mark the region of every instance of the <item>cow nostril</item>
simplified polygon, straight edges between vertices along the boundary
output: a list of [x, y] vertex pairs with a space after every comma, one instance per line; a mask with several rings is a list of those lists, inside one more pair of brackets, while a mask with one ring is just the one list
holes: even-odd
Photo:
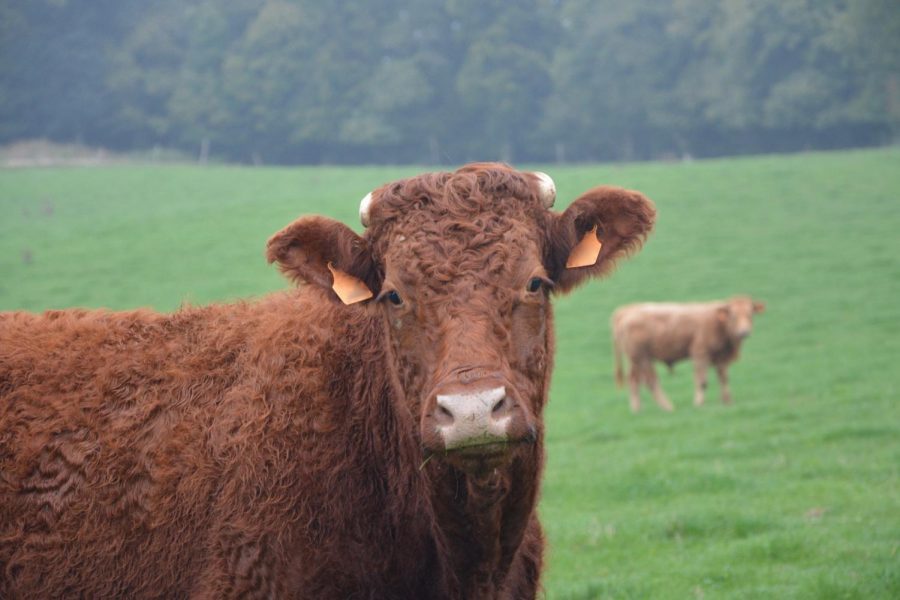
[[492, 410], [492, 414], [496, 415], [498, 413], [504, 410], [508, 403], [508, 397], [504, 396], [493, 405]]
[[454, 415], [449, 409], [444, 406], [439, 404], [437, 408], [437, 415], [438, 421], [442, 422], [445, 424], [449, 424], [453, 423], [454, 419]]

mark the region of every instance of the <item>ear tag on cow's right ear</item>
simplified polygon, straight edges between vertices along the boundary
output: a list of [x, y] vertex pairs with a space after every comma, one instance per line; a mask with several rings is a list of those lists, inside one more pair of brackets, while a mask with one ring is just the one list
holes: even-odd
[[602, 245], [597, 235], [597, 224], [591, 230], [587, 231], [580, 242], [571, 251], [566, 264], [566, 268], [574, 268], [594, 265], [597, 261]]
[[348, 305], [360, 302], [369, 299], [373, 297], [373, 293], [361, 280], [335, 268], [330, 261], [327, 266], [333, 277], [333, 283], [332, 288], [336, 294], [344, 304]]

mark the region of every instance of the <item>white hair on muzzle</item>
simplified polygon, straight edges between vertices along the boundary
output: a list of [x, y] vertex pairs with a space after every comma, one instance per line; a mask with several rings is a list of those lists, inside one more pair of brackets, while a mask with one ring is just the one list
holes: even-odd
[[545, 173], [536, 171], [532, 173], [538, 181], [539, 195], [544, 207], [548, 209], [552, 207], [554, 204], [556, 196], [556, 187], [552, 178]]
[[363, 198], [360, 204], [359, 213], [361, 222], [364, 227], [369, 227], [370, 217], [369, 212], [371, 207], [373, 196], [371, 192]]

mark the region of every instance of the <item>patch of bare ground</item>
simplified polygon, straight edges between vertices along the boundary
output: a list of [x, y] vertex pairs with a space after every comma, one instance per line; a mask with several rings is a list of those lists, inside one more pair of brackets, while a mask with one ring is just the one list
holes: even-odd
[[59, 143], [43, 139], [15, 141], [0, 147], [0, 168], [22, 168], [72, 166], [82, 167], [101, 166], [120, 164], [167, 162], [188, 162], [190, 159], [174, 151], [157, 148], [142, 152], [119, 153], [107, 149], [91, 147], [75, 143]]

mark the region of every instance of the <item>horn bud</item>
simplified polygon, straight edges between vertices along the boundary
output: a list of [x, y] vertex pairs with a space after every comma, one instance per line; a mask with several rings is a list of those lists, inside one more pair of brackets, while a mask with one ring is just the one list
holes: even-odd
[[361, 222], [364, 227], [368, 227], [370, 223], [370, 216], [369, 214], [373, 198], [371, 191], [363, 198], [360, 204], [359, 213]]
[[552, 207], [554, 204], [556, 196], [556, 187], [552, 178], [545, 173], [536, 171], [532, 173], [535, 177], [537, 179], [539, 191], [539, 195], [544, 207], [548, 209]]

